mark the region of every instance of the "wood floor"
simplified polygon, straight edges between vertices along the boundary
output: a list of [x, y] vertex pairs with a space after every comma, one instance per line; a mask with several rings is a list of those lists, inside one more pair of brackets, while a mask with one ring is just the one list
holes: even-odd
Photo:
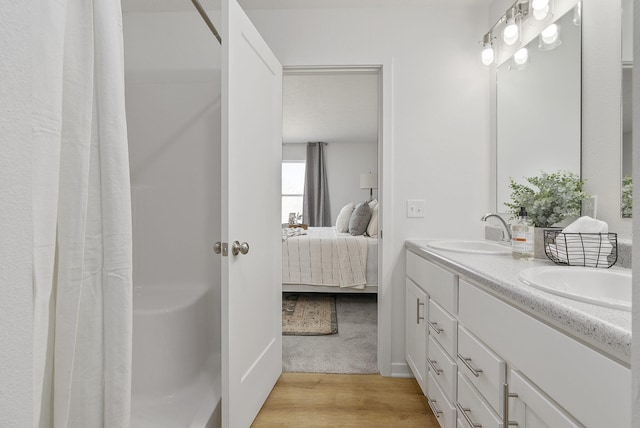
[[439, 428], [438, 422], [431, 412], [426, 399], [415, 380], [383, 377], [378, 375], [354, 375], [299, 373], [283, 373], [251, 427], [340, 427]]

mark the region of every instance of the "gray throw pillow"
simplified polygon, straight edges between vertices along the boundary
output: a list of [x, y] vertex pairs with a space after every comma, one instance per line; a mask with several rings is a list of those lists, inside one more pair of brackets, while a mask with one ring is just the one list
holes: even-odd
[[366, 231], [372, 215], [372, 210], [367, 202], [363, 202], [358, 205], [353, 212], [350, 218], [349, 223], [349, 233], [354, 236], [363, 235]]

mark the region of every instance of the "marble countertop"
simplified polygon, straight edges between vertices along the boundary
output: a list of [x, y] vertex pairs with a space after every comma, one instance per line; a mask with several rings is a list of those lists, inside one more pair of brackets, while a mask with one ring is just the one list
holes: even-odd
[[[405, 242], [407, 248], [424, 258], [456, 272], [460, 277], [468, 279], [482, 286], [494, 295], [596, 349], [628, 366], [630, 362], [632, 335], [631, 330], [632, 321], [631, 312], [603, 307], [566, 298], [542, 291], [522, 283], [518, 278], [519, 272], [526, 268], [537, 266], [554, 266], [550, 260], [536, 259], [532, 261], [516, 260], [510, 255], [482, 255], [448, 251], [431, 248], [427, 244], [429, 240], [410, 240]], [[614, 266], [610, 269], [621, 269]]]

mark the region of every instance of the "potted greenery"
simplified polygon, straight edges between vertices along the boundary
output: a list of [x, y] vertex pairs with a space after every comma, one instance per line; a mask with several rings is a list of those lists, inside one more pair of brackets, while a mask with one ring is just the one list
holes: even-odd
[[626, 176], [623, 178], [622, 185], [621, 212], [622, 218], [628, 218], [632, 217], [632, 203], [633, 199], [632, 196], [633, 184], [631, 176]]
[[525, 177], [527, 184], [522, 184], [516, 182], [510, 177], [511, 202], [504, 203], [515, 218], [521, 207], [525, 207], [529, 219], [536, 228], [535, 245], [535, 256], [544, 258], [543, 233], [543, 228], [548, 228], [568, 218], [581, 216], [582, 202], [590, 196], [583, 191], [584, 183], [577, 174], [566, 171], [560, 171], [549, 173], [541, 171], [540, 175], [532, 177]]

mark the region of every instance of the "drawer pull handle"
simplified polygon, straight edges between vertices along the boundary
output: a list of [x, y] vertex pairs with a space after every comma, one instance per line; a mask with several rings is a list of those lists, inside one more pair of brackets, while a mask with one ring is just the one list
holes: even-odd
[[509, 385], [505, 383], [503, 386], [503, 428], [508, 428], [511, 426], [518, 426], [518, 422], [513, 421], [509, 421], [509, 398], [517, 398], [519, 394], [515, 393], [509, 393]]
[[458, 409], [462, 414], [464, 418], [470, 426], [474, 427], [475, 428], [481, 428], [482, 426], [481, 424], [474, 422], [471, 418], [468, 413], [472, 411], [468, 408], [463, 408], [460, 403], [456, 403], [456, 405]]
[[419, 298], [416, 298], [416, 323], [419, 324], [420, 324], [420, 320], [424, 320], [425, 318], [420, 316], [420, 306], [424, 306], [424, 302], [420, 302]]
[[440, 375], [443, 371], [444, 370], [440, 369], [436, 366], [437, 362], [432, 360], [429, 358], [427, 358], [427, 361], [430, 366], [435, 373], [436, 375]]
[[427, 320], [427, 322], [430, 328], [437, 334], [441, 334], [444, 330], [438, 327], [438, 323], [436, 322], [432, 322]]
[[474, 368], [470, 363], [472, 360], [471, 358], [467, 358], [458, 353], [458, 357], [464, 364], [472, 373], [475, 377], [479, 377], [480, 373], [484, 372], [483, 371], [483, 370], [478, 368]]
[[437, 400], [429, 398], [428, 399], [428, 404], [436, 418], [439, 418], [442, 413], [443, 415], [443, 411], [436, 408], [435, 405], [437, 402]]

